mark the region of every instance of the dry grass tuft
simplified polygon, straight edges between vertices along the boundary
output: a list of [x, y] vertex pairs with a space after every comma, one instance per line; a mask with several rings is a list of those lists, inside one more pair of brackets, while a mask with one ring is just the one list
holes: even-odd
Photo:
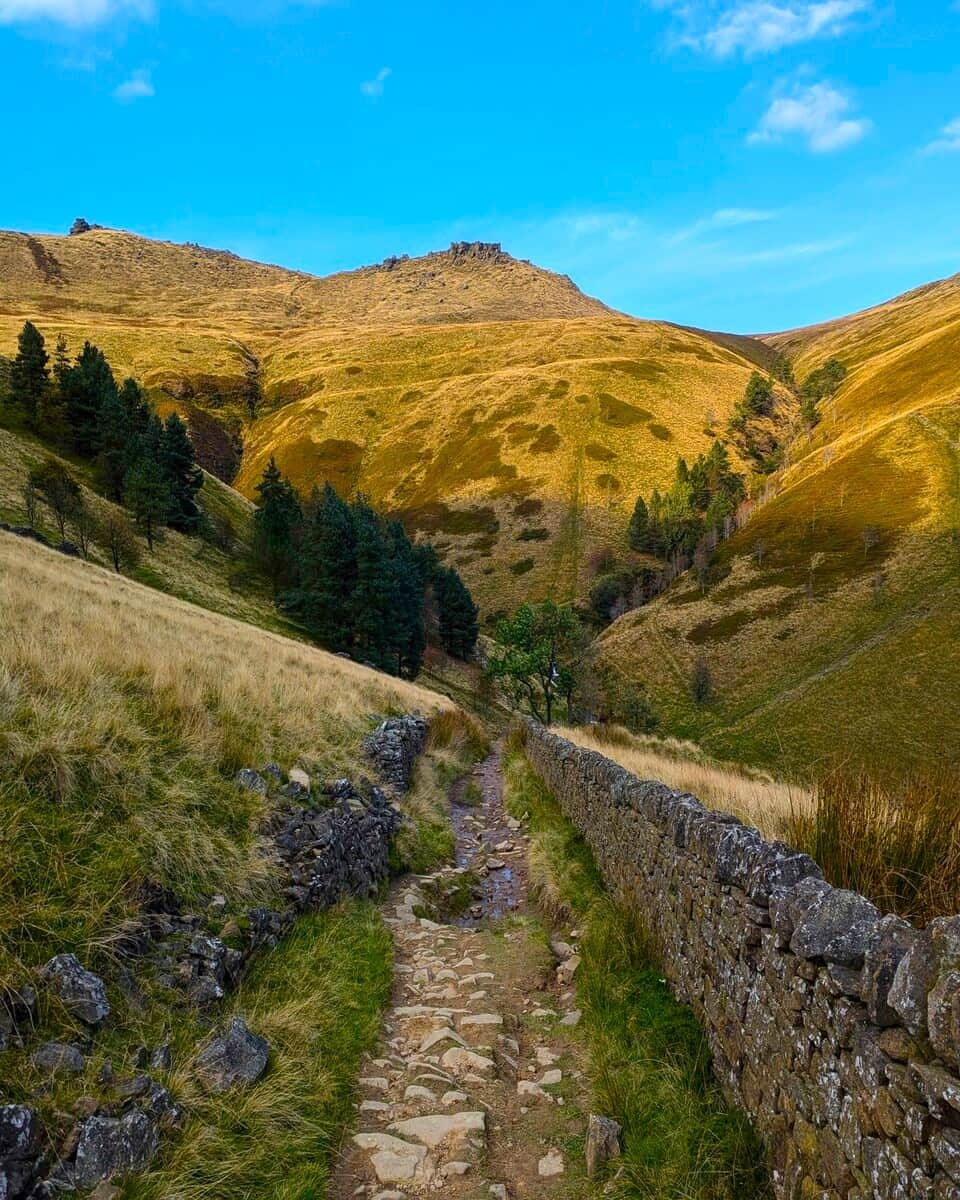
[[772, 839], [784, 838], [795, 819], [814, 810], [815, 796], [809, 789], [774, 779], [768, 774], [713, 761], [690, 742], [634, 735], [619, 727], [592, 727], [588, 728], [558, 728], [556, 732], [579, 745], [612, 759], [642, 779], [656, 779], [679, 791], [691, 793], [706, 806], [732, 814]]
[[951, 916], [960, 911], [960, 774], [945, 769], [913, 777], [894, 790], [866, 775], [835, 772], [820, 784], [817, 808], [797, 815], [789, 824], [788, 839], [819, 862], [831, 883], [865, 894], [884, 911], [892, 911], [922, 926], [937, 916]]

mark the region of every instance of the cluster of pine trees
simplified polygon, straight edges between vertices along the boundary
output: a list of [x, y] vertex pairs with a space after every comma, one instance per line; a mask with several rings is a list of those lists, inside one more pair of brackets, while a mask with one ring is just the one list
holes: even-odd
[[473, 654], [478, 636], [477, 607], [457, 571], [440, 565], [432, 545], [413, 545], [400, 522], [383, 518], [361, 497], [348, 504], [328, 482], [303, 504], [297, 492], [271, 459], [257, 488], [260, 503], [255, 516], [254, 554], [260, 567], [271, 579], [278, 604], [303, 624], [312, 637], [329, 650], [344, 653], [388, 671], [413, 678], [418, 674], [427, 640], [427, 618], [435, 616], [439, 641], [449, 654], [466, 659]]
[[128, 378], [118, 385], [103, 351], [88, 341], [72, 362], [63, 336], [58, 339], [51, 369], [43, 335], [31, 322], [26, 322], [19, 336], [17, 354], [10, 365], [6, 401], [19, 409], [26, 426], [93, 463], [103, 492], [110, 499], [131, 509], [151, 548], [158, 530], [165, 525], [186, 533], [198, 533], [202, 514], [195, 497], [204, 482], [186, 426], [175, 413], [162, 422], [135, 380]]
[[733, 470], [726, 447], [721, 441], [715, 441], [707, 455], [701, 454], [691, 467], [682, 457], [677, 460], [675, 482], [664, 494], [655, 489], [648, 502], [639, 496], [628, 527], [630, 545], [635, 550], [666, 559], [693, 554], [704, 537], [713, 531], [722, 529], [746, 495], [744, 477]]

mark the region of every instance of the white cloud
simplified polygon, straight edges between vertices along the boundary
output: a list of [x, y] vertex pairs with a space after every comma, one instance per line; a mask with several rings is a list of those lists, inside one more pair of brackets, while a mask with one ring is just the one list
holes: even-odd
[[778, 214], [774, 211], [735, 207], [719, 209], [707, 216], [676, 232], [669, 240], [673, 245], [696, 238], [706, 233], [733, 229], [774, 220]]
[[149, 16], [152, 11], [150, 0], [0, 0], [0, 24], [52, 22], [78, 27], [97, 25], [112, 17], [127, 12], [140, 16]]
[[809, 149], [816, 153], [832, 152], [854, 144], [863, 138], [873, 125], [868, 119], [848, 116], [852, 101], [828, 83], [818, 83], [807, 87], [797, 88], [791, 96], [783, 96], [773, 100], [758, 127], [748, 138], [751, 143], [779, 142], [791, 136], [799, 136], [805, 140]]
[[932, 154], [960, 152], [960, 118], [956, 118], [945, 125], [936, 139], [924, 147], [923, 153]]
[[156, 94], [151, 80], [149, 71], [141, 69], [133, 72], [130, 77], [119, 85], [113, 92], [114, 98], [121, 102], [126, 103], [139, 99], [152, 97]]
[[867, 13], [873, 6], [873, 0], [693, 0], [653, 0], [654, 7], [672, 11], [678, 21], [675, 42], [724, 58], [740, 53], [747, 57], [776, 52], [786, 47], [822, 38], [839, 37], [854, 28], [854, 18]]
[[372, 98], [378, 98], [382, 96], [384, 91], [385, 82], [391, 74], [391, 68], [387, 67], [382, 67], [373, 79], [365, 81], [361, 84], [361, 92], [365, 95]]

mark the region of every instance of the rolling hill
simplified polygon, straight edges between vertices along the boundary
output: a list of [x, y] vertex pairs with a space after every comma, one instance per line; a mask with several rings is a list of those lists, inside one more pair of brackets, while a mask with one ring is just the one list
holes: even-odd
[[589, 551], [621, 537], [634, 496], [668, 481], [679, 453], [696, 457], [726, 419], [755, 364], [770, 352], [764, 344], [629, 318], [582, 294], [569, 279], [514, 259], [494, 245], [467, 243], [417, 259], [400, 258], [325, 279], [241, 260], [231, 254], [143, 239], [132, 234], [96, 228], [68, 237], [0, 233], [0, 353], [10, 353], [23, 320], [30, 317], [51, 340], [62, 331], [74, 352], [86, 337], [97, 341], [117, 370], [132, 374], [151, 389], [160, 409], [177, 407], [188, 420], [206, 464], [250, 497], [271, 454], [304, 493], [327, 478], [344, 492], [364, 491], [377, 505], [401, 514], [410, 529], [429, 533], [450, 562], [459, 566], [488, 614], [527, 596], [576, 595], [586, 586]]
[[[849, 374], [814, 431], [792, 446], [788, 463], [770, 483], [773, 496], [719, 552], [710, 585], [703, 591], [686, 579], [648, 608], [622, 617], [601, 639], [601, 654], [619, 672], [644, 681], [670, 729], [701, 739], [722, 755], [773, 763], [800, 774], [813, 774], [841, 753], [846, 759], [894, 770], [960, 760], [960, 415], [956, 348], [960, 341], [960, 276], [922, 288], [849, 318], [814, 327], [764, 337], [765, 343], [789, 356], [800, 379], [835, 355]], [[686, 681], [697, 657], [706, 660], [716, 685], [714, 703], [699, 709], [689, 700]]]

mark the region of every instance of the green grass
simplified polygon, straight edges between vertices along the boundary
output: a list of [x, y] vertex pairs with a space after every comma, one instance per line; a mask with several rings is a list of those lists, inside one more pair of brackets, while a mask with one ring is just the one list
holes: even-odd
[[279, 946], [252, 969], [230, 1007], [272, 1046], [267, 1074], [253, 1088], [208, 1098], [192, 1084], [188, 1071], [180, 1072], [175, 1089], [188, 1107], [189, 1117], [184, 1133], [168, 1135], [153, 1169], [124, 1186], [124, 1200], [218, 1200], [229, 1195], [281, 1200], [313, 1200], [323, 1194], [343, 1128], [351, 1122], [355, 1080], [362, 1055], [376, 1044], [381, 1010], [389, 998], [392, 978], [392, 942], [373, 904], [352, 901], [324, 915], [305, 917]]
[[529, 813], [532, 838], [531, 883], [548, 917], [575, 922], [580, 931], [581, 965], [577, 975], [577, 1003], [584, 1013], [580, 1027], [587, 1047], [597, 1110], [616, 1118], [624, 1128], [622, 1170], [603, 1193], [621, 1200], [764, 1200], [771, 1195], [762, 1149], [744, 1117], [728, 1109], [712, 1076], [707, 1044], [690, 1011], [676, 1002], [661, 977], [649, 937], [638, 915], [621, 908], [605, 891], [591, 853], [527, 763], [521, 751], [513, 747], [505, 759], [507, 807], [515, 814]]

